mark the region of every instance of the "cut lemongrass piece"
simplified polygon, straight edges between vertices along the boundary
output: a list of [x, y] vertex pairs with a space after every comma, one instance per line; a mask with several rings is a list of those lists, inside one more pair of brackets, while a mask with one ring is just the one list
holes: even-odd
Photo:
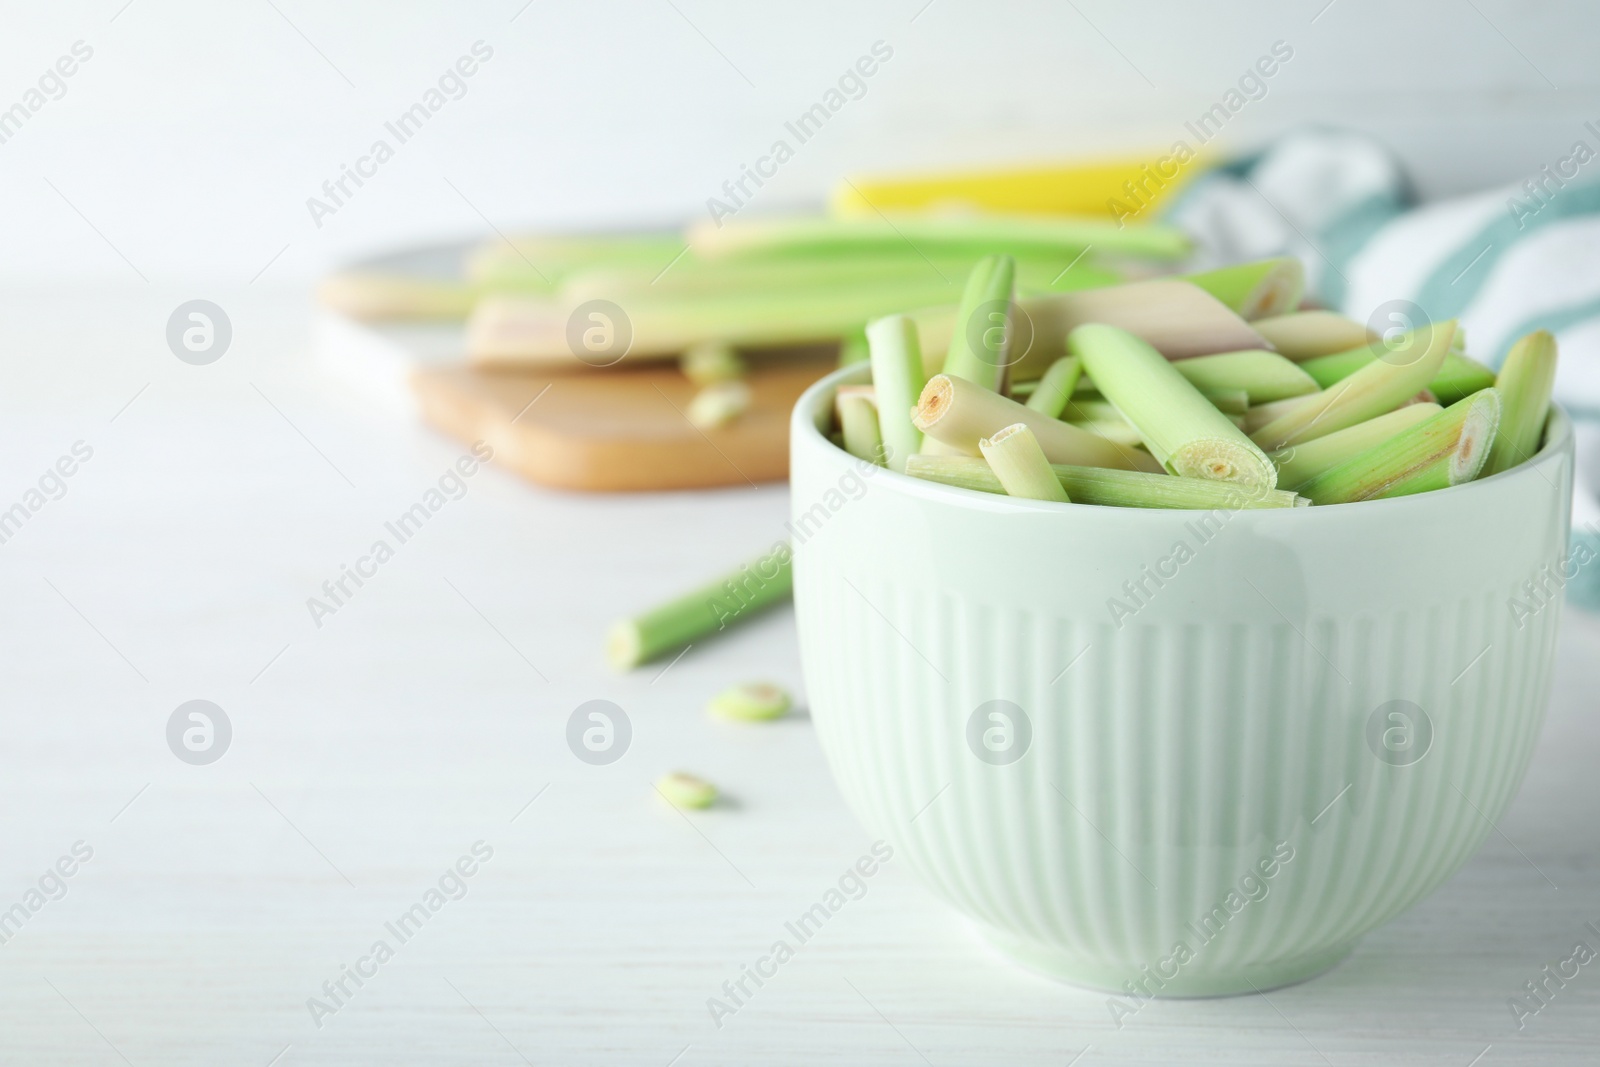
[[[1133, 471], [1055, 464], [1050, 467], [1073, 503], [1123, 507], [1189, 509], [1258, 509], [1298, 507], [1296, 494], [1279, 490], [1256, 490], [1237, 484]], [[908, 461], [906, 474], [960, 488], [1003, 495], [1004, 487], [986, 461], [980, 458], [919, 455]]]
[[1548, 415], [1557, 362], [1556, 339], [1547, 331], [1539, 330], [1522, 338], [1513, 346], [1500, 371], [1495, 387], [1503, 402], [1502, 418], [1484, 474], [1493, 474], [1509, 469], [1530, 458], [1538, 451]]
[[1299, 362], [1330, 354], [1344, 352], [1378, 340], [1365, 326], [1332, 311], [1312, 310], [1257, 319], [1251, 323], [1252, 327], [1270, 342], [1279, 353], [1292, 361]]
[[1385, 354], [1323, 391], [1290, 401], [1294, 406], [1251, 434], [1252, 440], [1270, 451], [1323, 436], [1395, 409], [1423, 388], [1435, 376], [1447, 353], [1455, 327], [1454, 321], [1426, 325], [1402, 336]]
[[871, 399], [858, 393], [848, 394], [841, 392], [836, 398], [836, 407], [845, 450], [857, 458], [883, 466], [883, 445], [876, 406]]
[[1014, 288], [1015, 262], [1010, 256], [986, 256], [976, 264], [968, 275], [941, 373], [960, 377], [991, 390], [998, 391], [1004, 379], [1012, 330], [1012, 300]]
[[1068, 503], [1070, 498], [1056, 478], [1033, 432], [1024, 423], [1015, 423], [1003, 428], [991, 437], [979, 441], [980, 450], [1009, 496]]
[[[1064, 351], [1066, 335], [1079, 324], [1094, 323], [1119, 326], [1141, 337], [1171, 359], [1251, 349], [1271, 348], [1270, 344], [1243, 319], [1204, 290], [1179, 279], [1161, 278], [1073, 292], [1022, 297], [1016, 301], [1015, 336], [1010, 354], [1012, 376], [1024, 379], [1037, 376]], [[947, 305], [914, 311], [929, 356], [947, 344], [956, 326], [955, 308]]]
[[1203, 392], [1226, 390], [1245, 390], [1249, 404], [1257, 405], [1316, 392], [1321, 387], [1317, 381], [1293, 362], [1276, 353], [1260, 350], [1253, 350], [1201, 356], [1174, 362], [1174, 366], [1182, 375]]
[[659, 794], [673, 806], [682, 809], [703, 809], [711, 807], [717, 799], [718, 791], [712, 784], [696, 776], [681, 772], [672, 772], [658, 778], [654, 784]]
[[792, 591], [791, 549], [786, 543], [730, 573], [636, 617], [616, 623], [609, 630], [606, 641], [606, 656], [615, 669], [627, 670], [712, 635], [758, 614], [762, 609], [787, 599]]
[[1059, 418], [1072, 395], [1081, 377], [1081, 362], [1077, 357], [1069, 355], [1056, 360], [1046, 371], [1028, 396], [1025, 406], [1053, 418]]
[[837, 364], [841, 367], [870, 362], [870, 350], [864, 330], [856, 330], [846, 335], [841, 342]]
[[1143, 441], [1136, 429], [1119, 416], [1115, 419], [1097, 420], [1069, 420], [1069, 425], [1130, 449], [1142, 449]]
[[734, 380], [717, 382], [702, 389], [690, 400], [685, 413], [689, 421], [698, 429], [709, 430], [724, 426], [736, 419], [748, 409], [751, 399], [751, 390], [744, 381]]
[[1249, 393], [1244, 389], [1226, 389], [1200, 388], [1200, 392], [1218, 410], [1230, 416], [1237, 426], [1249, 407]]
[[745, 364], [730, 345], [719, 341], [706, 341], [690, 346], [680, 358], [680, 370], [695, 385], [704, 387], [720, 382], [736, 380], [742, 377], [747, 369]]
[[1072, 399], [1067, 405], [1060, 417], [1068, 421], [1086, 422], [1125, 421], [1120, 413], [1110, 401], [1101, 396], [1080, 396]]
[[726, 719], [741, 721], [768, 721], [782, 717], [789, 711], [792, 702], [789, 694], [781, 687], [768, 683], [743, 683], [729, 688], [718, 694], [708, 703], [707, 708], [713, 714]]
[[1247, 320], [1282, 315], [1295, 309], [1304, 295], [1305, 283], [1304, 269], [1300, 260], [1290, 257], [1280, 257], [1225, 267], [1205, 272], [1182, 276], [1188, 281], [1200, 287]]
[[[923, 389], [913, 421], [924, 434], [966, 454], [978, 454], [979, 441], [1014, 423], [1025, 423], [1033, 432], [1050, 462], [1066, 462], [1078, 465], [1150, 470], [1161, 469], [1147, 453], [1105, 440], [957, 377], [940, 374], [931, 379]], [[888, 402], [880, 396], [880, 405]]]
[[1460, 401], [1420, 423], [1326, 471], [1301, 486], [1299, 492], [1319, 505], [1334, 504], [1405, 495], [1451, 487], [1476, 478], [1486, 461], [1500, 417], [1501, 403], [1497, 389], [1488, 388]]
[[923, 362], [916, 325], [905, 315], [892, 315], [867, 324], [866, 333], [879, 413], [879, 427], [885, 451], [886, 465], [893, 470], [903, 472], [906, 458], [922, 449], [922, 432], [913, 423], [911, 412], [916, 405], [924, 383]]
[[1312, 478], [1422, 422], [1443, 409], [1438, 404], [1420, 403], [1404, 406], [1388, 413], [1325, 436], [1269, 453], [1279, 471], [1279, 487], [1295, 491]]
[[1219, 411], [1158, 350], [1126, 330], [1091, 323], [1074, 329], [1068, 339], [1069, 350], [1083, 361], [1085, 371], [1126, 420], [1136, 428], [1153, 456], [1175, 475], [1239, 483], [1265, 489], [1274, 488], [1277, 471], [1265, 454], [1229, 419]]
[[1496, 373], [1491, 369], [1453, 348], [1446, 356], [1440, 370], [1429, 384], [1428, 388], [1440, 403], [1447, 406], [1464, 397], [1496, 383]]

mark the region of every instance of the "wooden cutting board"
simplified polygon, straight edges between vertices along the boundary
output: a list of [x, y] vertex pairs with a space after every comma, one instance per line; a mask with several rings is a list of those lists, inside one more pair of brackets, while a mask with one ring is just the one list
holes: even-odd
[[683, 414], [697, 389], [668, 361], [568, 374], [485, 371], [461, 365], [425, 367], [412, 372], [411, 385], [427, 421], [466, 442], [484, 439], [495, 451], [495, 460], [542, 485], [589, 491], [640, 491], [756, 484], [788, 477], [788, 420], [798, 395], [837, 364], [832, 347], [755, 360], [746, 379], [752, 391], [751, 408], [727, 426], [701, 432]]

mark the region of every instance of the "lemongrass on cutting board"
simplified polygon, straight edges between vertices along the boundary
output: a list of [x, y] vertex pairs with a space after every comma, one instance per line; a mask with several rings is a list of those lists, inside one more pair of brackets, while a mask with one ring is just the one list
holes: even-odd
[[1460, 401], [1424, 421], [1322, 473], [1300, 487], [1299, 492], [1319, 506], [1412, 494], [1451, 487], [1476, 478], [1488, 457], [1501, 415], [1501, 399], [1493, 386]]
[[786, 543], [723, 576], [630, 619], [619, 621], [609, 629], [606, 641], [606, 656], [615, 669], [627, 670], [707, 638], [757, 615], [764, 609], [787, 599], [792, 593], [792, 551]]
[[[1207, 509], [1258, 509], [1291, 508], [1308, 503], [1294, 493], [1279, 490], [1257, 491], [1224, 482], [1184, 478], [1164, 474], [1056, 464], [1050, 466], [1074, 504], [1142, 508]], [[970, 490], [998, 494], [1006, 491], [984, 458], [917, 455], [908, 461], [906, 474], [923, 479]]]
[[[1067, 335], [1079, 324], [1098, 323], [1121, 327], [1141, 337], [1170, 359], [1252, 349], [1270, 349], [1270, 345], [1251, 325], [1204, 290], [1179, 279], [1164, 278], [1065, 293], [1029, 296], [1017, 299], [1016, 344], [1025, 346], [1025, 351], [1012, 351], [1011, 376], [1021, 379], [1036, 377], [1064, 350]], [[943, 351], [955, 327], [955, 308], [945, 305], [909, 312], [918, 324], [926, 351]], [[936, 360], [928, 369], [930, 375], [940, 369]]]
[[913, 422], [911, 412], [916, 405], [924, 384], [923, 359], [916, 325], [904, 315], [891, 315], [868, 324], [866, 329], [880, 428], [888, 468], [903, 472], [907, 457], [922, 449], [923, 433]]
[[685, 409], [685, 414], [689, 422], [702, 431], [720, 428], [731, 423], [748, 410], [752, 399], [752, 395], [749, 385], [741, 380], [725, 380], [712, 383], [699, 390], [691, 399]]
[[1447, 353], [1455, 328], [1454, 321], [1423, 326], [1402, 336], [1386, 355], [1375, 360], [1323, 391], [1287, 402], [1295, 406], [1250, 435], [1257, 444], [1271, 451], [1332, 433], [1396, 408], [1427, 386], [1437, 372]]
[[1297, 491], [1299, 487], [1314, 477], [1422, 422], [1441, 411], [1442, 407], [1435, 403], [1420, 403], [1403, 406], [1393, 411], [1328, 435], [1271, 452], [1269, 456], [1278, 467], [1280, 488]]
[[349, 271], [331, 275], [318, 284], [317, 300], [325, 306], [362, 321], [423, 321], [464, 319], [487, 291], [484, 287], [470, 283], [397, 276], [366, 271]]
[[1226, 481], [1260, 489], [1274, 489], [1278, 472], [1262, 450], [1198, 391], [1160, 352], [1134, 334], [1110, 325], [1089, 324], [1075, 328], [1068, 338], [1068, 349], [1082, 360], [1086, 371], [1101, 392], [1139, 432], [1151, 454], [1171, 472], [1181, 476]]
[[1277, 257], [1180, 276], [1205, 290], [1246, 320], [1283, 315], [1298, 307], [1305, 291], [1305, 273], [1301, 261], [1292, 257]]
[[709, 340], [689, 346], [680, 358], [680, 370], [693, 383], [699, 386], [706, 386], [719, 382], [740, 379], [748, 368], [732, 347], [725, 342], [716, 340]]
[[884, 450], [876, 405], [865, 395], [840, 393], [836, 398], [837, 418], [842, 431], [844, 448], [854, 457], [879, 465], [884, 465]]
[[1014, 293], [1015, 261], [1009, 256], [986, 256], [973, 267], [967, 278], [957, 313], [957, 327], [951, 335], [942, 373], [964, 378], [987, 389], [999, 391], [1005, 376], [1011, 329], [1011, 304]]
[[981, 453], [1007, 494], [1014, 497], [1069, 503], [1071, 499], [1056, 477], [1035, 436], [1026, 424], [1016, 423], [1003, 428], [992, 436], [980, 440], [979, 445]]
[[1506, 470], [1530, 458], [1538, 451], [1548, 415], [1557, 364], [1557, 349], [1554, 337], [1548, 331], [1540, 330], [1522, 337], [1512, 348], [1497, 377], [1496, 388], [1503, 400], [1502, 419], [1484, 473], [1491, 474]]
[[1124, 447], [1037, 412], [961, 378], [940, 374], [931, 378], [921, 392], [913, 422], [924, 434], [971, 456], [979, 453], [979, 441], [1016, 422], [1030, 426], [1047, 458], [1054, 463], [1155, 471], [1161, 468], [1150, 455], [1139, 450]]
[[1326, 355], [1343, 352], [1370, 344], [1378, 339], [1367, 327], [1332, 311], [1312, 310], [1256, 319], [1250, 325], [1270, 342], [1280, 354], [1293, 361], [1300, 362]]
[[1025, 402], [1025, 406], [1053, 418], [1059, 418], [1072, 396], [1081, 377], [1081, 362], [1077, 357], [1068, 355], [1057, 359], [1031, 389]]
[[1315, 379], [1291, 361], [1275, 353], [1262, 350], [1248, 350], [1195, 357], [1174, 362], [1175, 369], [1202, 391], [1244, 390], [1250, 404], [1257, 405], [1316, 392], [1321, 387]]

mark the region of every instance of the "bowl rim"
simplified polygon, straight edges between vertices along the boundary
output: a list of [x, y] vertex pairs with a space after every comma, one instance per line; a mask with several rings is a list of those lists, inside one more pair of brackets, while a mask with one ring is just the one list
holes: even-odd
[[[1449, 499], [1460, 499], [1462, 494], [1492, 492], [1488, 487], [1517, 478], [1527, 478], [1554, 464], [1574, 446], [1573, 421], [1562, 406], [1552, 400], [1543, 447], [1529, 460], [1505, 471], [1442, 490], [1334, 505], [1287, 508], [1243, 509], [1246, 514], [1259, 517], [1289, 515], [1347, 513], [1352, 509], [1427, 507], [1443, 494]], [[1126, 521], [1160, 522], [1174, 514], [1189, 514], [1198, 509], [1134, 508], [1028, 500], [946, 485], [879, 467], [871, 474], [875, 483], [881, 480], [895, 491], [956, 507], [1015, 510], [1059, 515], [1105, 513], [1123, 516], [1142, 515]], [[840, 384], [857, 384], [850, 379], [865, 377], [871, 370], [867, 363], [857, 363], [834, 370], [808, 387], [796, 401], [790, 416], [791, 484], [794, 455], [802, 448], [823, 449], [819, 454], [838, 462], [862, 462], [832, 443], [818, 428], [818, 418], [823, 402]]]

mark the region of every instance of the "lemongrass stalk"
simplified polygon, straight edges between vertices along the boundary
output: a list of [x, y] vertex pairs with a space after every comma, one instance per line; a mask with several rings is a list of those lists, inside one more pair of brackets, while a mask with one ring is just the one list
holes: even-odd
[[845, 450], [855, 457], [882, 466], [884, 457], [883, 443], [875, 404], [864, 395], [839, 393], [836, 397], [837, 416], [842, 433]]
[[1248, 403], [1256, 405], [1317, 392], [1319, 383], [1293, 362], [1275, 353], [1262, 350], [1248, 350], [1195, 357], [1174, 362], [1174, 367], [1189, 381], [1204, 392], [1226, 390], [1244, 390], [1248, 396]]
[[486, 291], [482, 286], [447, 280], [433, 280], [361, 271], [333, 274], [318, 286], [317, 297], [323, 305], [362, 321], [419, 321], [464, 319]]
[[1053, 418], [1060, 418], [1081, 377], [1081, 362], [1077, 357], [1068, 355], [1056, 360], [1047, 370], [1028, 396], [1025, 406]]
[[749, 384], [739, 380], [716, 382], [703, 388], [692, 397], [685, 411], [686, 418], [697, 428], [703, 430], [715, 429], [727, 425], [743, 414], [749, 407], [752, 396]]
[[1466, 396], [1497, 383], [1496, 374], [1492, 369], [1472, 359], [1459, 351], [1453, 349], [1447, 355], [1440, 371], [1429, 384], [1428, 389], [1434, 393], [1440, 404], [1449, 405]]
[[[1252, 434], [1286, 413], [1297, 408], [1306, 397], [1295, 397], [1248, 408], [1241, 426], [1246, 434]], [[1306, 394], [1311, 396], [1316, 394]]]
[[613, 667], [624, 671], [709, 637], [788, 598], [792, 590], [791, 549], [787, 543], [717, 579], [639, 615], [612, 625], [606, 638], [606, 655]]
[[671, 233], [623, 233], [619, 234], [523, 235], [512, 238], [495, 237], [470, 253], [465, 263], [468, 278], [498, 286], [513, 284], [520, 286], [540, 285], [549, 288], [574, 272], [599, 265], [620, 266], [633, 264], [653, 271], [653, 276], [660, 276], [684, 250], [686, 244], [679, 235]]
[[1085, 370], [1099, 389], [1126, 420], [1136, 427], [1152, 455], [1175, 475], [1232, 482], [1270, 490], [1276, 483], [1276, 470], [1263, 452], [1211, 403], [1155, 348], [1124, 329], [1091, 323], [1074, 329], [1068, 339], [1069, 350], [1083, 360]]
[[[1179, 279], [1160, 278], [1114, 286], [1018, 298], [1016, 305], [1018, 344], [1032, 339], [1025, 352], [1012, 352], [1011, 377], [1022, 379], [1037, 377], [1063, 351], [1067, 334], [1079, 324], [1094, 323], [1118, 326], [1139, 336], [1173, 360], [1224, 352], [1271, 347], [1245, 320], [1201, 288]], [[948, 342], [957, 325], [954, 309], [947, 305], [914, 311], [925, 344], [931, 351]]]
[[1388, 413], [1325, 436], [1269, 453], [1279, 471], [1278, 486], [1290, 490], [1296, 490], [1312, 478], [1422, 422], [1443, 409], [1437, 404], [1424, 403], [1404, 406]]
[[701, 778], [684, 772], [671, 772], [657, 779], [653, 785], [661, 797], [674, 807], [682, 809], [707, 809], [717, 801], [718, 792], [715, 786]]
[[[1298, 507], [1296, 494], [1279, 490], [1254, 490], [1235, 484], [1161, 474], [1057, 464], [1050, 467], [1073, 503], [1136, 508], [1208, 509], [1265, 509]], [[997, 494], [1005, 493], [1002, 483], [984, 459], [968, 457], [939, 457], [922, 455], [909, 460], [906, 474], [956, 487]]]
[[1136, 429], [1119, 416], [1114, 419], [1065, 420], [1072, 426], [1130, 449], [1138, 449], [1143, 447], [1143, 441]]
[[1102, 396], [1074, 396], [1059, 417], [1066, 421], [1077, 422], [1105, 422], [1126, 421], [1114, 405]]
[[1032, 430], [1050, 462], [1066, 462], [1078, 465], [1150, 470], [1160, 469], [1148, 454], [1105, 440], [957, 377], [940, 374], [931, 379], [923, 389], [912, 421], [924, 434], [966, 454], [978, 454], [980, 440], [1014, 423], [1024, 423]]
[[1491, 387], [1464, 399], [1424, 421], [1322, 473], [1301, 486], [1298, 492], [1320, 505], [1406, 495], [1446, 488], [1472, 480], [1478, 475], [1488, 457], [1500, 417], [1501, 403], [1498, 391]]
[[1377, 358], [1348, 377], [1319, 392], [1289, 401], [1294, 406], [1253, 433], [1250, 438], [1263, 448], [1277, 449], [1323, 436], [1395, 409], [1423, 388], [1436, 374], [1448, 351], [1456, 323], [1450, 321], [1410, 330], [1383, 358]]
[[838, 366], [841, 367], [870, 362], [870, 350], [864, 329], [858, 329], [850, 332], [841, 340], [838, 357]]
[[1332, 311], [1312, 310], [1256, 319], [1250, 324], [1285, 358], [1299, 362], [1330, 354], [1344, 352], [1378, 340], [1367, 327]]
[[1217, 409], [1230, 417], [1237, 426], [1241, 417], [1247, 412], [1249, 405], [1249, 395], [1245, 389], [1223, 389], [1201, 388], [1200, 393]]
[[1493, 474], [1509, 469], [1530, 458], [1538, 451], [1548, 415], [1557, 364], [1557, 349], [1555, 339], [1548, 331], [1539, 330], [1522, 338], [1514, 345], [1501, 369], [1495, 386], [1503, 401], [1503, 415], [1484, 474]]
[[824, 251], [854, 254], [871, 249], [900, 249], [908, 243], [925, 253], [975, 250], [981, 253], [1037, 254], [1052, 253], [1071, 255], [1090, 247], [1103, 254], [1116, 254], [1171, 261], [1181, 258], [1189, 252], [1190, 240], [1176, 228], [1155, 225], [1123, 226], [1095, 219], [1021, 214], [941, 215], [923, 212], [895, 212], [856, 218], [782, 218], [731, 222], [707, 220], [690, 227], [687, 237], [692, 251], [705, 257], [786, 255]]
[[913, 423], [911, 412], [916, 405], [924, 384], [923, 359], [916, 325], [904, 315], [892, 315], [868, 324], [866, 334], [879, 414], [878, 420], [888, 468], [903, 472], [906, 459], [920, 450], [923, 443], [922, 431]]
[[1070, 499], [1053, 472], [1034, 434], [1024, 423], [1015, 423], [1003, 428], [991, 437], [979, 440], [980, 451], [1009, 496], [1067, 503]]
[[717, 695], [707, 704], [707, 710], [718, 717], [738, 721], [770, 721], [782, 717], [790, 709], [792, 702], [790, 695], [778, 685], [763, 683], [743, 683], [730, 687]]
[[680, 358], [680, 370], [695, 385], [704, 387], [720, 382], [736, 380], [742, 377], [747, 369], [745, 364], [732, 347], [724, 342], [712, 340], [690, 346]]
[[1182, 276], [1188, 281], [1207, 291], [1246, 320], [1282, 315], [1295, 309], [1304, 295], [1305, 281], [1304, 269], [1300, 260], [1290, 257], [1278, 257]]
[[951, 337], [942, 373], [964, 378], [987, 389], [998, 391], [1005, 376], [1007, 357], [1012, 332], [1011, 303], [1014, 293], [1015, 263], [1011, 256], [987, 256], [975, 265], [967, 278], [957, 314], [957, 326]]

